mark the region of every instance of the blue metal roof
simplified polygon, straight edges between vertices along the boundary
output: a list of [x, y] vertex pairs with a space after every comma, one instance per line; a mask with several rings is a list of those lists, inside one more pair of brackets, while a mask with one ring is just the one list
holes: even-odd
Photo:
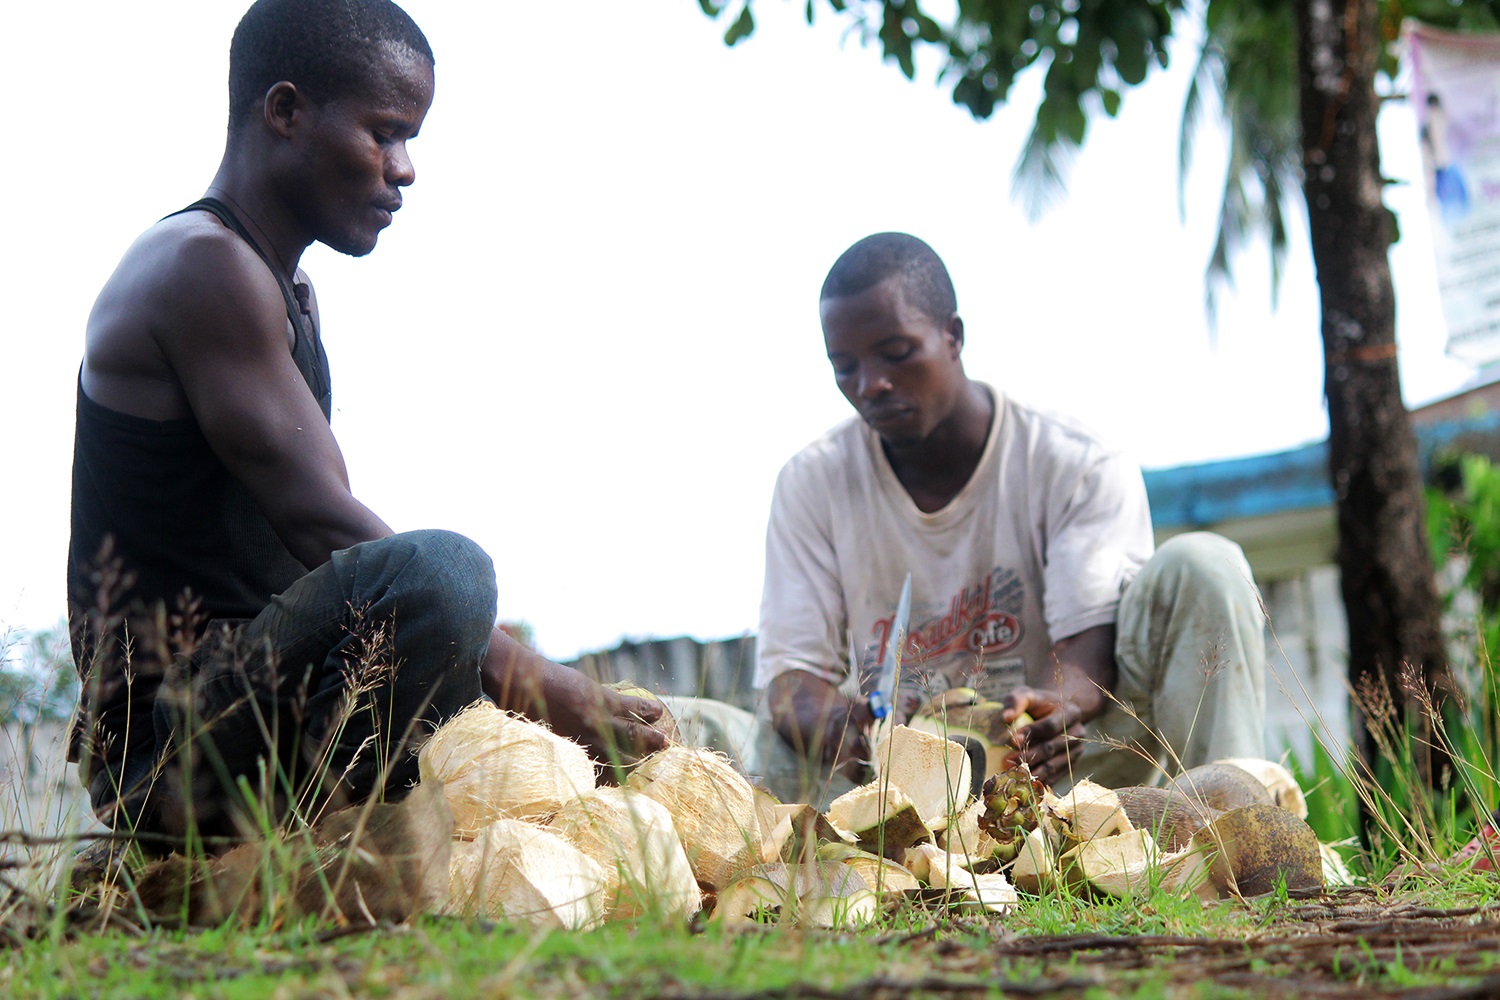
[[[1200, 527], [1225, 521], [1331, 506], [1335, 499], [1329, 482], [1327, 442], [1319, 442], [1290, 450], [1262, 455], [1144, 471], [1153, 523], [1157, 529]], [[1495, 453], [1500, 441], [1500, 411], [1464, 419], [1441, 422], [1416, 427], [1419, 457], [1425, 474], [1435, 454], [1456, 450]]]

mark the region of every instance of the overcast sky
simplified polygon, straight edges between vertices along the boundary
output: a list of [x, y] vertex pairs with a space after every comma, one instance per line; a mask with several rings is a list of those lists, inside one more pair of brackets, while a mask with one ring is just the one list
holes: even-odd
[[[733, 636], [756, 627], [766, 506], [778, 467], [797, 449], [849, 414], [823, 357], [815, 300], [824, 272], [846, 245], [875, 230], [902, 229], [928, 240], [951, 267], [967, 329], [967, 371], [1039, 406], [1074, 413], [1151, 467], [1283, 449], [1325, 436], [1315, 281], [1300, 221], [1278, 311], [1270, 311], [1263, 251], [1240, 261], [1239, 293], [1224, 300], [1216, 339], [1204, 321], [1202, 277], [1222, 175], [1222, 137], [1204, 133], [1183, 224], [1177, 212], [1176, 139], [1192, 46], [1178, 45], [1172, 67], [1126, 98], [1120, 118], [1096, 123], [1062, 202], [1033, 226], [1010, 196], [1010, 173], [1034, 108], [1039, 79], [1024, 77], [1009, 107], [976, 124], [927, 73], [912, 84], [826, 14], [809, 30], [796, 3], [760, 0], [760, 31], [733, 51], [693, 3], [409, 0], [437, 55], [435, 104], [412, 151], [418, 181], [373, 256], [353, 261], [316, 246], [302, 260], [317, 286], [334, 375], [335, 424], [357, 495], [397, 529], [437, 526], [461, 530], [486, 546], [500, 569], [500, 616], [531, 622], [542, 650], [560, 659], [632, 636]], [[0, 626], [45, 627], [62, 617], [74, 392], [84, 324], [95, 293], [131, 240], [155, 220], [201, 195], [222, 153], [228, 40], [244, 4], [214, 0], [87, 1], [10, 9], [10, 45], [0, 75], [27, 110], [10, 134], [5, 259], [0, 281], [11, 318], [0, 365], [8, 490], [0, 554]], [[1472, 370], [1446, 358], [1421, 186], [1391, 189], [1404, 237], [1393, 253], [1406, 399], [1418, 404], [1460, 388]], [[1392, 104], [1381, 123], [1385, 172], [1400, 179], [1420, 177], [1411, 112]]]

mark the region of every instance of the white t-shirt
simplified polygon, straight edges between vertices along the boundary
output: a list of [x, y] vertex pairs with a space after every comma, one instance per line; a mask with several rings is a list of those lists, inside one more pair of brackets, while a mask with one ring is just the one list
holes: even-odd
[[790, 459], [778, 478], [770, 514], [755, 682], [759, 689], [788, 669], [804, 669], [837, 684], [846, 679], [852, 649], [864, 675], [875, 672], [884, 654], [905, 575], [912, 573], [912, 595], [901, 688], [908, 697], [926, 697], [965, 684], [994, 699], [1022, 682], [1047, 687], [1049, 654], [1054, 641], [1115, 620], [1120, 595], [1153, 551], [1149, 511], [1141, 470], [1072, 421], [1027, 408], [990, 389], [996, 410], [982, 456], [971, 480], [947, 506], [933, 514], [920, 511], [892, 471], [876, 433], [856, 417], [840, 425]]

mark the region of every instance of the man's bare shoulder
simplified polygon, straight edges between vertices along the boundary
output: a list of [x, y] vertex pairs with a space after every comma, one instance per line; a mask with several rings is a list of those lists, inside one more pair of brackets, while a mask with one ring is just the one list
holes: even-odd
[[156, 420], [187, 415], [178, 366], [227, 340], [266, 339], [269, 344], [284, 343], [286, 316], [281, 290], [273, 274], [250, 246], [208, 213], [194, 212], [165, 218], [142, 234], [127, 250], [95, 302], [88, 323], [83, 374], [85, 391], [99, 404]]

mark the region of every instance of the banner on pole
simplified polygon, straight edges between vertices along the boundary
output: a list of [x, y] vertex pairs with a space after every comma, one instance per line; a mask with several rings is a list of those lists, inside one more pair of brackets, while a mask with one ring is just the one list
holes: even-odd
[[1460, 34], [1434, 29], [1411, 20], [1404, 23], [1405, 50], [1412, 72], [1411, 97], [1417, 121], [1443, 310], [1448, 329], [1448, 354], [1476, 365], [1500, 360], [1500, 34]]

